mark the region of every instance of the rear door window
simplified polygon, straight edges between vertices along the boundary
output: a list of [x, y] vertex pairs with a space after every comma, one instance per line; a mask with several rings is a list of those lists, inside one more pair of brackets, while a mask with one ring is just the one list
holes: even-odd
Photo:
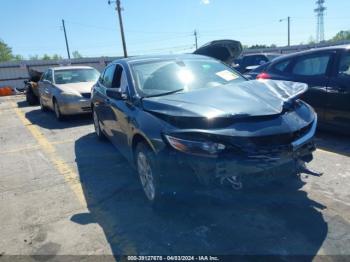
[[342, 76], [346, 76], [350, 77], [350, 52], [348, 52], [343, 54], [342, 55], [340, 61], [338, 73], [338, 75]]
[[291, 61], [292, 60], [285, 60], [283, 61], [278, 63], [273, 66], [273, 68], [275, 71], [282, 72], [282, 73], [286, 71], [287, 67], [290, 65]]
[[306, 76], [319, 76], [326, 75], [327, 69], [331, 56], [331, 54], [326, 54], [322, 53], [324, 54], [319, 54], [308, 56], [303, 56], [298, 58], [292, 70], [293, 75]]

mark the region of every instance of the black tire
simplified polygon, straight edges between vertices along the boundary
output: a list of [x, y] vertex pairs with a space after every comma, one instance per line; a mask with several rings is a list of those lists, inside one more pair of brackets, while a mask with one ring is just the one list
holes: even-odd
[[36, 105], [38, 103], [38, 99], [35, 95], [30, 87], [28, 87], [26, 93], [26, 100], [29, 105]]
[[105, 136], [100, 126], [100, 123], [97, 112], [95, 110], [93, 106], [92, 109], [93, 120], [96, 136], [97, 136], [99, 140], [105, 140], [106, 137]]
[[[137, 172], [140, 179], [141, 185], [147, 199], [151, 204], [155, 208], [161, 208], [164, 204], [165, 196], [162, 190], [160, 180], [160, 170], [157, 164], [154, 153], [150, 147], [144, 142], [141, 142], [137, 144], [135, 152], [135, 159]], [[149, 168], [148, 176], [152, 177], [147, 180], [145, 177], [145, 170]], [[143, 164], [149, 165], [142, 168]], [[140, 169], [146, 168], [143, 170]]]
[[44, 105], [41, 97], [39, 97], [39, 102], [41, 111], [45, 112], [48, 111], [47, 107]]
[[61, 121], [65, 118], [64, 117], [60, 110], [58, 102], [57, 103], [56, 99], [53, 99], [53, 107], [55, 115], [57, 120]]

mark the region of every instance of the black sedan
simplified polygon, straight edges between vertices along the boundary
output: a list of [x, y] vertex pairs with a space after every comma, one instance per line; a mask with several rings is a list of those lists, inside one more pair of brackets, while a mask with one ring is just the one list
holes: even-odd
[[250, 78], [267, 79], [283, 80], [301, 82], [308, 84], [309, 90], [301, 98], [314, 107], [319, 117], [320, 127], [326, 129], [347, 134], [350, 134], [350, 45], [346, 46], [338, 46], [315, 49], [288, 55], [278, 58], [266, 65], [260, 67], [248, 74]]
[[174, 56], [140, 57], [117, 60], [107, 66], [92, 91], [92, 103], [94, 124], [97, 136], [101, 138], [107, 137], [130, 162], [137, 169], [144, 192], [150, 202], [157, 203], [165, 193], [185, 189], [190, 182], [211, 186], [240, 188], [246, 183], [264, 175], [296, 174], [299, 166], [312, 160], [312, 153], [315, 149], [313, 139], [317, 123], [316, 115], [311, 107], [297, 98], [307, 90], [307, 85], [298, 83], [273, 81], [248, 81], [230, 67], [218, 60], [200, 55], [178, 55]]

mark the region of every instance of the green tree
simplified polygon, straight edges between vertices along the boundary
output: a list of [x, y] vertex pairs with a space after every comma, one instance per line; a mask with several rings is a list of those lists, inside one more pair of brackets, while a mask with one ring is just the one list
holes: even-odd
[[268, 46], [267, 45], [263, 45], [255, 44], [257, 45], [253, 45], [248, 48], [251, 49], [261, 49], [268, 48]]
[[336, 34], [331, 40], [333, 42], [348, 40], [350, 40], [350, 30], [346, 30], [348, 31], [341, 31]]
[[12, 49], [3, 41], [0, 38], [0, 61], [8, 61], [13, 59]]
[[39, 56], [37, 55], [30, 55], [29, 58], [31, 60], [39, 60]]
[[83, 58], [83, 57], [78, 51], [74, 51], [72, 54], [73, 58]]
[[17, 55], [19, 54], [13, 56], [13, 60], [18, 61], [24, 60], [24, 57], [21, 55]]
[[52, 57], [53, 60], [61, 60], [62, 58], [63, 57], [57, 54], [54, 54]]
[[51, 60], [51, 57], [48, 55], [46, 54], [45, 53], [41, 59], [44, 60]]

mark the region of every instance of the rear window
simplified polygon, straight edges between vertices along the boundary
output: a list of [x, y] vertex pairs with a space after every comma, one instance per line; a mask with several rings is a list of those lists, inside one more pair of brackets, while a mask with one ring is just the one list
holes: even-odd
[[267, 63], [263, 65], [258, 67], [250, 72], [255, 73], [260, 73], [264, 71], [265, 69], [266, 71], [266, 69], [270, 64], [271, 63]]
[[291, 61], [292, 60], [285, 60], [283, 61], [282, 61], [278, 63], [273, 66], [273, 69], [278, 72], [285, 72]]
[[293, 74], [297, 75], [306, 76], [324, 75], [326, 72], [327, 68], [330, 58], [330, 54], [319, 54], [321, 55], [317, 55], [310, 57], [300, 57], [294, 66], [293, 70]]

